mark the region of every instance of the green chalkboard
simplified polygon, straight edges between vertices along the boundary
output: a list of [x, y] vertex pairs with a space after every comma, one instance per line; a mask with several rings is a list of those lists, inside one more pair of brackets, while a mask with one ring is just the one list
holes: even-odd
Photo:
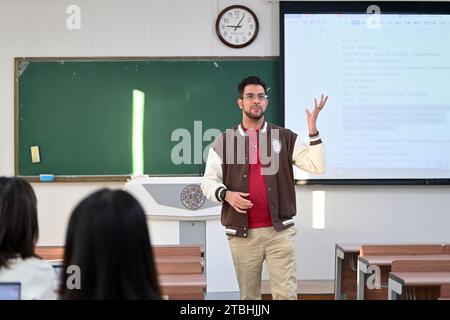
[[[204, 133], [212, 127], [222, 131], [240, 122], [241, 114], [236, 104], [237, 86], [241, 79], [249, 75], [258, 75], [268, 84], [270, 103], [265, 119], [276, 124], [281, 124], [279, 104], [279, 62], [277, 58], [246, 58], [204, 59], [182, 58], [89, 60], [85, 59], [26, 59], [16, 59], [16, 174], [23, 176], [37, 176], [43, 173], [49, 173], [58, 176], [115, 176], [128, 175], [133, 172], [133, 120], [133, 90], [139, 90], [144, 96], [143, 129], [143, 165], [145, 175], [194, 175], [203, 173], [204, 164], [195, 153], [211, 144], [211, 139], [203, 140]], [[40, 162], [32, 163], [31, 146], [39, 146]], [[176, 147], [185, 161], [180, 164], [174, 163], [172, 155]], [[187, 153], [189, 142], [191, 156]], [[188, 134], [191, 138], [190, 142], [186, 140]]]

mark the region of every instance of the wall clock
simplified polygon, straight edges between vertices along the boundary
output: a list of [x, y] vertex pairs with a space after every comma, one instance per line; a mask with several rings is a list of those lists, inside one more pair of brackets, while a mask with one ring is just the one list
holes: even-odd
[[258, 34], [259, 26], [258, 19], [252, 10], [247, 7], [239, 5], [234, 5], [228, 7], [221, 11], [216, 20], [216, 32], [220, 40], [226, 45], [233, 48], [242, 48], [247, 46], [253, 42]]

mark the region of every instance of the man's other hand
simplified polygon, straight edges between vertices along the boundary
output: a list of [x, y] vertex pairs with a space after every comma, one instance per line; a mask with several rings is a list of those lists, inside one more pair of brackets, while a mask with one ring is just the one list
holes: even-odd
[[253, 205], [249, 200], [244, 197], [249, 197], [249, 193], [236, 192], [230, 191], [226, 191], [225, 201], [228, 202], [237, 212], [242, 213], [247, 213], [246, 209], [250, 209]]

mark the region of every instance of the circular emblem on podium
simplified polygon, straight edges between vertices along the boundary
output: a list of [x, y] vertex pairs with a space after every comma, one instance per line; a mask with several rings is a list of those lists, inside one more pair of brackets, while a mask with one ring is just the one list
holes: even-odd
[[201, 208], [205, 202], [206, 198], [203, 194], [199, 185], [187, 185], [181, 192], [181, 196], [180, 194], [182, 204], [187, 208], [191, 210], [195, 210]]

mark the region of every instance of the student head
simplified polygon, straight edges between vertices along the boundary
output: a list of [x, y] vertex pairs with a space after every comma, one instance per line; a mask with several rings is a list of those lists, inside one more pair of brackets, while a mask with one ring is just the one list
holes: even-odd
[[71, 215], [67, 231], [64, 258], [64, 270], [73, 265], [79, 267], [81, 289], [68, 289], [67, 280], [72, 274], [63, 273], [60, 290], [61, 299], [160, 299], [160, 293], [151, 246], [145, 213], [137, 200], [125, 191], [117, 190], [102, 189], [92, 194], [80, 202]]
[[240, 108], [245, 116], [253, 120], [258, 120], [262, 118], [267, 108], [268, 104], [268, 98], [266, 94], [266, 85], [259, 77], [253, 76], [249, 76], [241, 81], [238, 86], [239, 96], [237, 103]]
[[0, 177], [0, 268], [7, 267], [10, 259], [18, 257], [25, 259], [34, 256], [34, 248], [38, 238], [39, 228], [38, 230], [37, 202], [35, 194], [30, 184], [21, 178], [13, 177], [9, 178], [5, 177]]

